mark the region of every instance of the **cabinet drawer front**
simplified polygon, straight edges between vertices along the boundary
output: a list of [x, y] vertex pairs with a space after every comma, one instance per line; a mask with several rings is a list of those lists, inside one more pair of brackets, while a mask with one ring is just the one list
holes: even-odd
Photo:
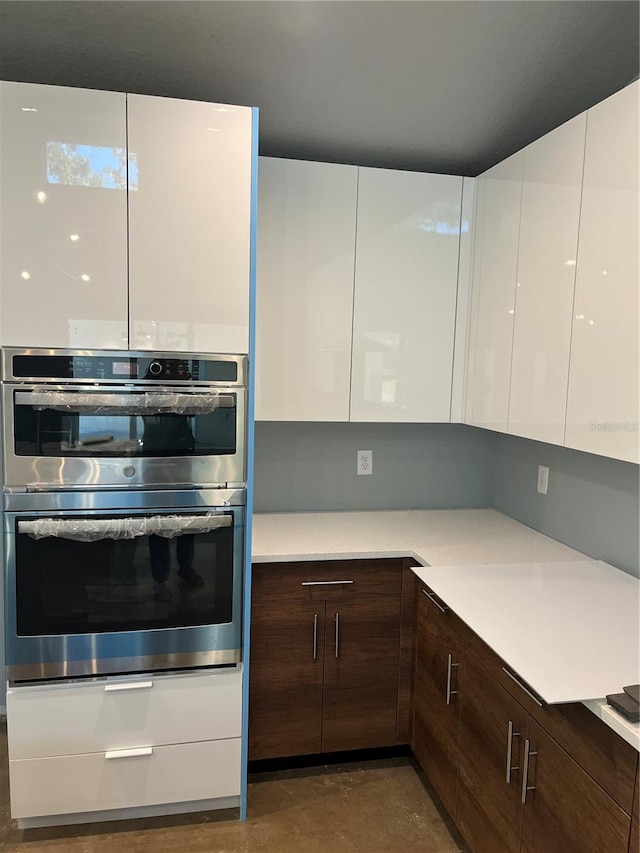
[[401, 591], [403, 559], [399, 558], [388, 560], [358, 560], [306, 561], [282, 563], [262, 563], [253, 565], [252, 599], [254, 603], [266, 603], [276, 601], [347, 600], [353, 597], [374, 596], [391, 596], [400, 597]]
[[426, 584], [419, 583], [418, 604], [419, 610], [424, 610], [425, 616], [438, 622], [439, 624], [460, 641], [464, 641], [466, 625], [448, 606], [445, 602], [436, 595]]
[[183, 675], [114, 679], [90, 683], [19, 687], [10, 689], [7, 696], [9, 752], [11, 760], [40, 758], [59, 755], [71, 755], [134, 747], [239, 737], [241, 728], [241, 671], [235, 669]]
[[471, 653], [494, 677], [531, 715], [589, 774], [627, 813], [631, 813], [637, 757], [637, 751], [580, 703], [541, 706], [532, 700], [517, 682], [508, 676], [502, 668], [511, 669], [477, 636], [468, 628], [465, 641], [466, 651]]
[[9, 761], [12, 818], [23, 818], [145, 806], [166, 803], [186, 802], [240, 795], [241, 738], [234, 739], [184, 744], [153, 748], [150, 753], [123, 757], [106, 758], [104, 752], [89, 754], [25, 760]]

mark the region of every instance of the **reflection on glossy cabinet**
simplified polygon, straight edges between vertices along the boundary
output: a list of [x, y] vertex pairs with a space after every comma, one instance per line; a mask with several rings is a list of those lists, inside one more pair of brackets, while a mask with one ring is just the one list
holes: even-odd
[[414, 700], [413, 750], [419, 762], [448, 812], [455, 815], [458, 768], [458, 751], [463, 682], [463, 646], [443, 625], [436, 612], [436, 606], [427, 599], [423, 589], [419, 592], [416, 643], [416, 670]]
[[2, 253], [0, 259], [0, 345], [9, 346], [104, 348], [127, 348], [127, 283], [126, 98], [125, 94], [72, 88], [5, 82], [0, 83], [0, 210]]
[[130, 334], [132, 348], [146, 350], [235, 353], [248, 353], [252, 136], [252, 108], [134, 95], [128, 95], [128, 128], [129, 150], [136, 167], [129, 172]]
[[259, 158], [258, 262], [256, 299], [257, 331], [256, 419], [261, 420], [306, 421], [349, 421], [349, 401], [357, 183], [357, 166], [266, 158]]
[[351, 402], [350, 420], [360, 422], [445, 422], [450, 421], [452, 361], [453, 355], [462, 182], [461, 177], [365, 168], [359, 168]]
[[509, 402], [509, 433], [561, 445], [564, 439], [570, 343], [586, 122], [587, 114], [583, 113], [525, 148], [517, 275], [514, 329]]
[[520, 212], [524, 155], [522, 150], [481, 175], [477, 184], [477, 231], [475, 239], [468, 372], [466, 422], [477, 426], [507, 432], [511, 362], [513, 335]]
[[640, 83], [635, 82], [588, 111], [583, 189], [578, 250], [565, 444], [570, 447], [633, 462], [639, 462], [639, 322], [639, 161], [638, 156]]

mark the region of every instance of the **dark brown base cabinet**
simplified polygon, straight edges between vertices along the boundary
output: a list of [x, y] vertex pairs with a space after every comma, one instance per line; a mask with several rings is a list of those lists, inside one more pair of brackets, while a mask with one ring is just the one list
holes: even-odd
[[[635, 827], [631, 828], [632, 801], [639, 754], [580, 704], [545, 707], [539, 704], [503, 671], [504, 663], [474, 634], [422, 584], [418, 592], [414, 698], [413, 749], [426, 774], [473, 853], [626, 853], [639, 850]], [[441, 688], [451, 682], [451, 654], [458, 665], [453, 680], [457, 692], [443, 708]], [[455, 627], [455, 638], [447, 630], [447, 625]]]
[[402, 560], [346, 561], [256, 564], [253, 569], [251, 629], [249, 717], [249, 760], [253, 760], [395, 745], [397, 741], [398, 691], [400, 673]]

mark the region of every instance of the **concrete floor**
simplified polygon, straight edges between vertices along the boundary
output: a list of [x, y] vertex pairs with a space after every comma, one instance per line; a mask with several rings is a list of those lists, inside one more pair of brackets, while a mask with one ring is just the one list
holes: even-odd
[[211, 812], [171, 817], [21, 831], [9, 816], [5, 726], [0, 734], [0, 850], [9, 853], [91, 853], [149, 851], [160, 853], [250, 853], [351, 853], [455, 853], [464, 849], [460, 840], [443, 820], [409, 758], [398, 758], [253, 774], [249, 788], [249, 820], [242, 824], [236, 818], [237, 812]]

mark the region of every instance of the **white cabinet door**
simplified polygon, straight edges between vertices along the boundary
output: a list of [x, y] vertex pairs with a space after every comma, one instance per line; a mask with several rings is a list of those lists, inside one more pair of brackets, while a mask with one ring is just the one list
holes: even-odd
[[524, 168], [520, 225], [513, 343], [509, 405], [509, 433], [558, 445], [563, 445], [566, 408], [571, 331], [586, 122], [585, 112], [530, 145], [524, 151]]
[[461, 177], [365, 168], [359, 168], [351, 401], [350, 420], [362, 422], [445, 422], [450, 420], [452, 374], [462, 183]]
[[509, 391], [515, 303], [516, 278], [523, 165], [523, 151], [508, 158], [479, 177], [477, 188], [477, 206], [467, 392], [466, 422], [481, 427], [506, 432], [508, 423]]
[[19, 83], [0, 83], [0, 318], [0, 344], [4, 346], [57, 348], [64, 347], [126, 349], [127, 345], [127, 286], [126, 95], [118, 93]]
[[578, 250], [565, 443], [569, 447], [633, 462], [640, 461], [638, 452], [639, 320], [638, 288], [639, 228], [638, 216], [639, 194], [638, 136], [640, 83], [636, 82], [588, 111], [584, 177]]
[[136, 164], [129, 174], [130, 339], [132, 349], [224, 353], [248, 353], [252, 145], [252, 110], [248, 108], [136, 95], [128, 95], [128, 131], [129, 151]]
[[256, 419], [278, 421], [348, 421], [351, 348], [357, 183], [357, 166], [266, 158], [259, 158], [259, 187], [257, 295]]

